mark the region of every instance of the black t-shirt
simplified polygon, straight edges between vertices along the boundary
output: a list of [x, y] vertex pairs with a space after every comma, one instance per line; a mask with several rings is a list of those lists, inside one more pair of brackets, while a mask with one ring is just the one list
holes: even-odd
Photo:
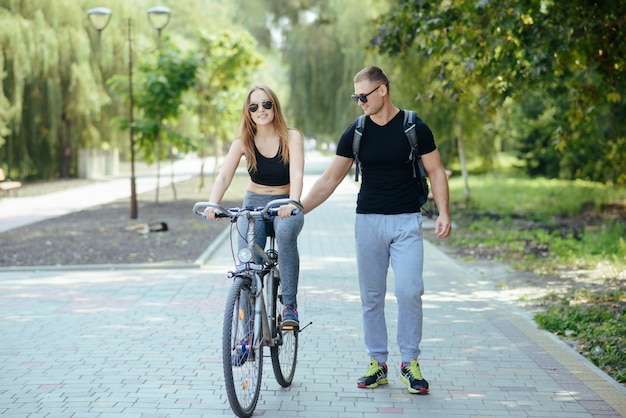
[[[414, 178], [412, 165], [409, 161], [411, 147], [404, 131], [404, 111], [400, 111], [387, 125], [380, 126], [373, 122], [369, 116], [366, 117], [358, 154], [362, 171], [362, 181], [357, 200], [357, 213], [366, 214], [389, 214], [414, 213], [420, 211], [418, 179]], [[421, 155], [434, 151], [436, 147], [432, 132], [428, 126], [418, 118], [416, 122], [416, 130], [419, 151]], [[349, 158], [354, 158], [352, 144], [356, 122], [348, 127], [341, 136], [336, 151], [337, 155]]]

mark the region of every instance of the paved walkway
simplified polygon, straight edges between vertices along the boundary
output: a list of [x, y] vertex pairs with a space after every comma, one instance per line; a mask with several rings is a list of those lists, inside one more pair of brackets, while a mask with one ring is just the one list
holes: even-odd
[[[4, 198], [0, 200], [0, 232], [2, 232], [44, 220], [65, 215], [72, 212], [107, 203], [130, 196], [130, 169], [125, 165], [126, 172], [109, 179], [105, 179], [93, 184], [52, 193], [43, 196], [31, 197]], [[201, 160], [194, 158], [181, 159], [172, 164], [163, 162], [159, 183], [161, 187], [169, 186], [172, 179], [172, 168], [175, 182], [186, 180], [199, 173]], [[137, 162], [136, 175], [136, 193], [139, 194], [156, 189], [157, 182], [155, 165], [147, 167], [143, 164]], [[205, 172], [210, 173], [214, 165], [214, 158], [206, 158], [205, 163]]]
[[[300, 240], [302, 267], [299, 302], [300, 319], [314, 323], [301, 334], [298, 365], [294, 385], [283, 389], [274, 381], [268, 356], [264, 373], [264, 386], [255, 415], [269, 417], [329, 417], [354, 418], [407, 416], [476, 418], [493, 417], [626, 417], [626, 390], [549, 334], [538, 330], [525, 313], [499, 298], [492, 280], [475, 276], [431, 245], [426, 244], [425, 280], [426, 284], [422, 369], [432, 388], [428, 396], [409, 395], [399, 379], [399, 357], [395, 342], [397, 316], [393, 294], [393, 277], [390, 273], [387, 311], [390, 339], [390, 383], [374, 390], [357, 389], [356, 381], [369, 363], [362, 342], [359, 299], [354, 262], [353, 225], [356, 188], [349, 178], [326, 203], [307, 216]], [[231, 416], [223, 383], [220, 351], [222, 310], [230, 282], [223, 275], [232, 266], [227, 239], [213, 253], [202, 269], [0, 271], [0, 417], [208, 417]], [[315, 178], [307, 175], [307, 188]]]

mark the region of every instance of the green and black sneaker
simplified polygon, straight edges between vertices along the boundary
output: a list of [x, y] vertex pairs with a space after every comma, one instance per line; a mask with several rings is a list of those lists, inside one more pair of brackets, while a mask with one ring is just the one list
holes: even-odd
[[356, 385], [360, 388], [374, 388], [388, 383], [387, 374], [387, 365], [385, 364], [379, 365], [378, 360], [372, 360], [365, 375], [359, 378]]
[[401, 369], [401, 375], [400, 380], [407, 385], [409, 393], [416, 394], [427, 394], [429, 391], [429, 385], [427, 381], [422, 376], [419, 364], [416, 360], [411, 360], [408, 367], [402, 362]]

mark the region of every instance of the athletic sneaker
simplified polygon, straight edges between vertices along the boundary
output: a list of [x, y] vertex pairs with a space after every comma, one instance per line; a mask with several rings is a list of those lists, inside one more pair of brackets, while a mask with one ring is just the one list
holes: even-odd
[[388, 383], [387, 374], [387, 365], [385, 364], [379, 365], [378, 360], [372, 360], [369, 366], [367, 371], [364, 376], [359, 378], [356, 385], [360, 388], [374, 388]]
[[416, 394], [427, 394], [429, 391], [429, 385], [427, 381], [422, 376], [419, 364], [416, 360], [411, 360], [408, 367], [402, 362], [401, 369], [401, 373], [400, 380], [407, 385], [409, 393]]
[[286, 305], [282, 313], [282, 324], [288, 326], [298, 326], [299, 324], [298, 314], [296, 309], [295, 309], [293, 305]]

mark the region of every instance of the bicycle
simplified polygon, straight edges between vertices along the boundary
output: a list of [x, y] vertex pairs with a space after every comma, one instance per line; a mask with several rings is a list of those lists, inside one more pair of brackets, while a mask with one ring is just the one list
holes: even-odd
[[[226, 302], [222, 334], [222, 356], [226, 391], [231, 409], [239, 417], [251, 417], [259, 400], [262, 376], [263, 356], [263, 347], [269, 347], [274, 374], [279, 385], [286, 387], [291, 385], [295, 373], [298, 345], [298, 336], [302, 329], [296, 326], [282, 324], [282, 316], [283, 308], [278, 259], [271, 218], [277, 215], [278, 206], [293, 202], [301, 211], [301, 206], [297, 203], [285, 198], [271, 200], [265, 207], [253, 208], [225, 208], [213, 202], [196, 202], [192, 210], [195, 215], [205, 217], [204, 210], [209, 207], [217, 210], [216, 217], [230, 218], [231, 225], [230, 232], [231, 246], [236, 267], [234, 271], [229, 271], [227, 276], [233, 280]], [[269, 243], [266, 251], [254, 242], [256, 233], [253, 220], [259, 217], [267, 222]], [[235, 258], [233, 236], [238, 235], [237, 222], [238, 218], [247, 218], [246, 246], [238, 250]]]

